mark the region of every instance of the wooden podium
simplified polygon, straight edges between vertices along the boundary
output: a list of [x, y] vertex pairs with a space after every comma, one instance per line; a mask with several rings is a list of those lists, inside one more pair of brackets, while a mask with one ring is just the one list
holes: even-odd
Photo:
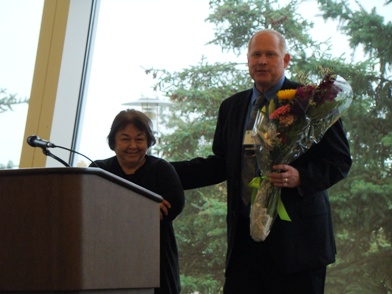
[[0, 170], [0, 293], [7, 293], [111, 293], [153, 293], [153, 287], [159, 287], [159, 204], [162, 200], [161, 196], [98, 168], [30, 168], [32, 169]]

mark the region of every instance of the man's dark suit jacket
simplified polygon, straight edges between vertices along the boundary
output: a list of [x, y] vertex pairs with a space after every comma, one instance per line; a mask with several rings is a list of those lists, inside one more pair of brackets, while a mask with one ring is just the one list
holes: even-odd
[[[292, 222], [282, 221], [278, 216], [265, 242], [265, 248], [273, 259], [277, 267], [284, 272], [297, 272], [325, 266], [335, 261], [336, 250], [331, 217], [331, 211], [327, 189], [347, 176], [351, 165], [351, 159], [347, 139], [342, 127], [342, 123], [339, 119], [325, 134], [322, 140], [297, 159], [290, 164], [299, 171], [301, 182], [301, 196], [298, 189], [283, 188], [281, 198]], [[196, 158], [190, 161], [172, 162], [182, 182], [184, 189], [191, 189], [214, 184], [227, 180], [227, 188], [228, 192], [227, 205], [228, 247], [226, 263], [226, 270], [230, 265], [230, 260], [236, 233], [236, 229], [241, 207], [241, 198], [240, 194], [241, 184], [241, 160], [244, 126], [252, 88], [234, 95], [223, 101], [220, 107], [213, 145], [213, 155], [206, 158]], [[285, 79], [282, 89], [298, 88], [298, 84]]]

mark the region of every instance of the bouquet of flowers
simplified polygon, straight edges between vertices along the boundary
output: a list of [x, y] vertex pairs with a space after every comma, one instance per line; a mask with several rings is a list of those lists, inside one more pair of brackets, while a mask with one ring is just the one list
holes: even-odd
[[307, 151], [314, 144], [319, 142], [325, 133], [342, 115], [349, 107], [352, 101], [353, 95], [351, 87], [343, 78], [327, 71], [319, 85], [305, 85], [296, 89], [282, 90], [277, 93], [277, 97], [271, 101], [268, 107], [263, 107], [257, 115], [252, 133], [255, 142], [257, 162], [260, 169], [260, 177], [255, 177], [249, 185], [256, 190], [252, 199], [250, 219], [250, 231], [252, 238], [256, 241], [265, 241], [278, 214], [282, 220], [291, 221], [280, 198], [281, 188], [273, 186], [268, 179], [268, 175], [272, 170], [272, 166], [276, 164], [288, 164]]

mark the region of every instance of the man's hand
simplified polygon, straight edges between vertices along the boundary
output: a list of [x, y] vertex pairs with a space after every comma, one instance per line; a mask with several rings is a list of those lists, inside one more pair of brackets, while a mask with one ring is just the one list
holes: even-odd
[[289, 165], [283, 164], [278, 164], [280, 165], [275, 165], [274, 164], [273, 169], [278, 171], [280, 172], [273, 172], [269, 174], [269, 179], [272, 185], [276, 186], [277, 187], [296, 188], [301, 184], [300, 177], [298, 170], [293, 167]]

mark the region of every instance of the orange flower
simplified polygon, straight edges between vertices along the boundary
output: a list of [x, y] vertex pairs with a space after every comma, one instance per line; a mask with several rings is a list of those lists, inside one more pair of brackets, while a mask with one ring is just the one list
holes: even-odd
[[286, 127], [287, 127], [293, 124], [293, 123], [295, 119], [293, 115], [292, 114], [288, 114], [288, 115], [283, 116], [279, 118], [279, 120], [280, 124], [281, 124]]

